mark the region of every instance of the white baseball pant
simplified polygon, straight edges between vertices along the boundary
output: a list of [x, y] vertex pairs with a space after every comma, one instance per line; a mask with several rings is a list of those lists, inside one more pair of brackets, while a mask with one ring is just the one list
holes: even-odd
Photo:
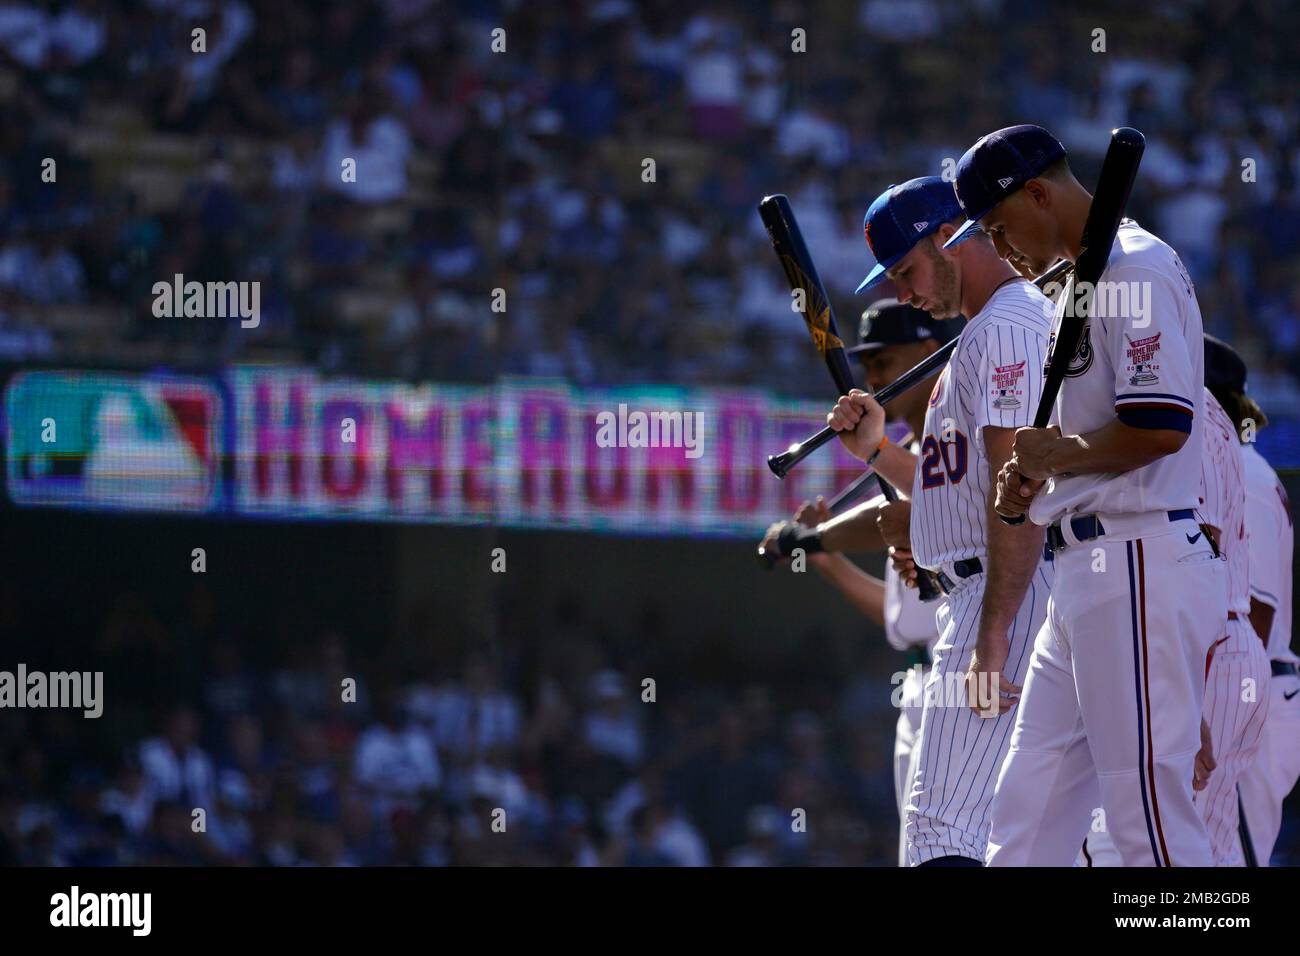
[[1300, 776], [1300, 678], [1294, 670], [1288, 668], [1286, 673], [1277, 673], [1272, 676], [1268, 693], [1271, 700], [1255, 761], [1245, 772], [1240, 782], [1242, 814], [1246, 822], [1259, 866], [1267, 866], [1280, 830], [1283, 801], [1291, 792]]
[[[1215, 866], [1245, 866], [1239, 836], [1238, 783], [1254, 764], [1270, 706], [1269, 663], [1264, 647], [1246, 618], [1228, 620], [1225, 625], [1226, 634], [1213, 645], [1207, 665], [1203, 716], [1209, 728], [1216, 765], [1204, 790], [1194, 793], [1194, 801], [1208, 832]], [[1091, 829], [1080, 857], [1080, 865], [1096, 867], [1121, 866], [1119, 855], [1107, 831]]]
[[1209, 548], [1194, 519], [1171, 521], [1164, 512], [1143, 515], [1099, 516], [1107, 535], [1072, 544], [1056, 554], [1056, 579], [1046, 621], [1036, 640], [1007, 758], [1003, 765], [991, 814], [987, 864], [1071, 866], [1082, 844], [1097, 806], [1104, 808], [1106, 827], [1125, 866], [1210, 865], [1209, 837], [1193, 802], [1192, 775], [1199, 746], [1206, 655], [1227, 617], [1225, 567]]
[[[961, 582], [935, 615], [941, 636], [932, 653], [933, 663], [924, 691], [920, 752], [915, 759], [905, 824], [909, 866], [914, 866], [939, 857], [958, 856], [982, 862], [989, 833], [989, 810], [999, 769], [1007, 751], [1016, 709], [995, 718], [982, 718], [967, 705], [963, 681], [976, 643], [986, 576], [982, 572]], [[1033, 637], [1045, 616], [1051, 587], [1051, 563], [1039, 564], [1009, 632], [1010, 645], [1005, 674], [1018, 684], [1023, 680], [1029, 660]]]
[[894, 755], [894, 777], [897, 805], [899, 812], [899, 867], [907, 866], [905, 807], [920, 735], [924, 683], [930, 668], [911, 667], [906, 673], [900, 697], [900, 712], [896, 727]]

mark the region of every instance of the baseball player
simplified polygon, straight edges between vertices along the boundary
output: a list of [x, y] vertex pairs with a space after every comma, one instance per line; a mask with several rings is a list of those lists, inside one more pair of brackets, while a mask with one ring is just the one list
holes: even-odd
[[[1218, 553], [1226, 560], [1229, 609], [1222, 636], [1212, 644], [1205, 666], [1205, 694], [1202, 717], [1215, 769], [1204, 781], [1204, 786], [1194, 786], [1194, 800], [1207, 829], [1216, 866], [1245, 865], [1238, 837], [1237, 783], [1244, 772], [1254, 761], [1267, 710], [1268, 659], [1248, 620], [1249, 594], [1248, 582], [1249, 548], [1245, 523], [1244, 464], [1234, 424], [1211, 393], [1206, 388], [1199, 516]], [[1097, 867], [1123, 865], [1116, 848], [1105, 829], [1094, 822], [1082, 852], [1082, 865]]]
[[1287, 495], [1276, 474], [1252, 443], [1256, 432], [1267, 425], [1267, 418], [1246, 392], [1247, 369], [1244, 362], [1230, 346], [1208, 335], [1205, 339], [1206, 385], [1226, 411], [1242, 444], [1246, 495], [1246, 527], [1249, 544], [1249, 620], [1270, 658], [1271, 681], [1260, 694], [1270, 699], [1255, 760], [1244, 772], [1239, 780], [1241, 837], [1250, 844], [1242, 850], [1260, 866], [1267, 866], [1280, 828], [1283, 802], [1300, 776], [1300, 659], [1291, 649], [1291, 599], [1294, 538], [1292, 515]]
[[1255, 760], [1269, 707], [1269, 662], [1264, 643], [1256, 634], [1250, 622], [1249, 582], [1250, 548], [1246, 524], [1245, 465], [1236, 426], [1207, 388], [1204, 395], [1205, 409], [1201, 517], [1226, 561], [1228, 610], [1224, 631], [1211, 647], [1207, 661], [1203, 716], [1209, 727], [1217, 766], [1205, 789], [1195, 793], [1195, 801], [1208, 833], [1215, 866], [1245, 866], [1239, 833], [1238, 782]]
[[[843, 554], [841, 550], [874, 550], [885, 546], [877, 527], [877, 511], [886, 501], [878, 496], [833, 519], [822, 499], [804, 505], [795, 516], [796, 529], [787, 521], [770, 526], [761, 546], [766, 551], [786, 557], [795, 547], [805, 547], [811, 564], [859, 610], [883, 628], [889, 646], [908, 655], [908, 667], [895, 695], [899, 709], [894, 750], [894, 781], [900, 817], [900, 866], [907, 866], [904, 811], [916, 742], [920, 733], [923, 685], [930, 668], [930, 649], [937, 639], [933, 607], [922, 603], [916, 591], [905, 586], [893, 562], [887, 562], [883, 581], [865, 572]], [[875, 391], [898, 378], [949, 339], [954, 331], [951, 323], [937, 321], [924, 312], [889, 298], [874, 302], [862, 315], [859, 330], [860, 344], [845, 351], [861, 359], [869, 385]], [[894, 439], [919, 446], [913, 437], [921, 432], [929, 393], [924, 383], [892, 400], [887, 407]]]
[[[1032, 283], [1000, 260], [985, 240], [946, 253], [941, 247], [962, 218], [951, 185], [934, 176], [887, 188], [868, 208], [865, 235], [878, 263], [858, 290], [890, 277], [901, 301], [913, 303], [937, 318], [968, 316], [957, 347], [929, 397], [919, 456], [884, 439], [885, 411], [870, 396], [856, 390], [841, 398], [827, 419], [848, 449], [897, 486], [912, 488], [908, 532], [914, 562], [935, 572], [946, 597], [935, 616], [941, 634], [924, 692], [920, 753], [916, 759], [905, 815], [909, 864], [981, 866], [988, 836], [988, 808], [1011, 729], [1015, 698], [1002, 692], [1025, 673], [1032, 636], [1042, 621], [1051, 584], [1051, 566], [1043, 561], [1042, 529], [990, 521], [997, 473], [1010, 454], [1015, 430], [1030, 421], [1038, 399], [1049, 325], [1047, 300]], [[967, 663], [979, 679], [971, 683], [991, 719], [982, 719], [965, 704]]]
[[[1173, 249], [1130, 220], [1121, 225], [1092, 303], [1092, 316], [1061, 387], [1049, 428], [1021, 428], [998, 481], [997, 512], [1044, 526], [1056, 566], [1056, 585], [1025, 681], [1011, 745], [997, 785], [988, 850], [989, 865], [1071, 865], [1100, 798], [1109, 834], [1126, 866], [1211, 865], [1209, 838], [1193, 799], [1193, 778], [1200, 749], [1206, 657], [1227, 616], [1226, 569], [1197, 520], [1204, 411], [1202, 321], [1190, 278]], [[949, 243], [984, 234], [1003, 257], [1041, 273], [1060, 256], [1077, 262], [1092, 197], [1071, 174], [1062, 144], [1042, 127], [1018, 125], [983, 136], [958, 162], [955, 189], [969, 220]], [[1074, 296], [1064, 295], [1057, 306], [1058, 320]]]

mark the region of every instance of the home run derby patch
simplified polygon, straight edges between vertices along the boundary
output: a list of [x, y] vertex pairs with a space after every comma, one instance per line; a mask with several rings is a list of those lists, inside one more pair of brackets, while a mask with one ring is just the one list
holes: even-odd
[[1161, 332], [1152, 336], [1134, 340], [1125, 335], [1128, 346], [1126, 350], [1127, 365], [1124, 371], [1131, 373], [1130, 384], [1134, 386], [1148, 386], [1157, 383], [1160, 365], [1154, 361], [1159, 353]]
[[1024, 377], [1027, 363], [1023, 361], [1010, 365], [995, 367], [992, 377], [991, 394], [995, 396], [992, 405], [1001, 409], [1013, 409], [1021, 407], [1024, 391], [1020, 384]]

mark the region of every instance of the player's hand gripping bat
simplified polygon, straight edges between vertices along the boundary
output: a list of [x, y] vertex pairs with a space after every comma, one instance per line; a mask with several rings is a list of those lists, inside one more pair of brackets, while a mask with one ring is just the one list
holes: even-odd
[[[856, 387], [828, 296], [804, 241], [786, 195], [778, 194], [764, 198], [759, 204], [759, 212], [794, 293], [801, 297], [802, 315], [815, 345], [825, 362], [839, 395], [844, 395]], [[929, 573], [919, 573], [918, 590], [922, 600], [933, 600], [939, 596], [939, 590]], [[881, 492], [889, 502], [898, 499], [897, 491], [881, 477], [877, 476]]]
[[[912, 368], [902, 374], [894, 381], [880, 389], [875, 398], [881, 405], [886, 405], [896, 397], [929, 378], [947, 363], [956, 347], [958, 339], [954, 338], [940, 347]], [[826, 426], [810, 437], [792, 445], [784, 452], [769, 456], [768, 465], [776, 476], [783, 479], [789, 471], [812, 453], [832, 440], [837, 434], [833, 428]], [[1062, 259], [1033, 281], [1040, 290], [1046, 288], [1054, 282], [1063, 281], [1062, 276], [1073, 268], [1073, 264]]]

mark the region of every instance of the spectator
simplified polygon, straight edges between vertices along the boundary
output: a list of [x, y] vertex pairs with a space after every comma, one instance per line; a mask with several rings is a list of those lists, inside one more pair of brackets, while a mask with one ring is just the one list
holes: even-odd
[[385, 691], [378, 697], [376, 721], [363, 731], [357, 742], [354, 760], [354, 772], [358, 783], [371, 801], [376, 813], [385, 815], [398, 808], [415, 806], [422, 795], [435, 791], [442, 783], [442, 772], [436, 751], [427, 732], [410, 721], [399, 699], [393, 691]]
[[635, 712], [629, 704], [621, 675], [612, 669], [599, 672], [592, 680], [590, 691], [592, 706], [583, 720], [583, 740], [594, 753], [614, 758], [631, 767], [639, 763], [642, 757], [642, 731]]
[[177, 801], [189, 807], [204, 808], [213, 806], [215, 774], [211, 759], [197, 744], [200, 733], [200, 719], [192, 708], [182, 705], [173, 709], [168, 717], [162, 735], [142, 741], [139, 750], [139, 760], [153, 801]]

